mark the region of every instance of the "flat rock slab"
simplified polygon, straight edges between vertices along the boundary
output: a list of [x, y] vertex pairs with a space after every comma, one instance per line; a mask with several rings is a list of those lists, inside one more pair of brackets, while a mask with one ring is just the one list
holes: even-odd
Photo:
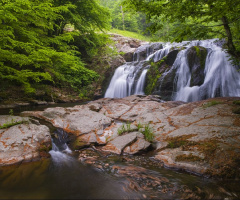
[[135, 142], [129, 146], [128, 146], [124, 149], [124, 153], [131, 154], [136, 154], [140, 152], [141, 151], [143, 151], [150, 147], [151, 143], [150, 143], [144, 139], [142, 138], [138, 138], [136, 142]]
[[26, 121], [22, 124], [17, 125], [4, 129], [0, 129], [0, 166], [15, 164], [20, 162], [36, 160], [41, 158], [47, 156], [47, 149], [51, 149], [51, 137], [50, 133], [49, 128], [43, 125], [37, 125], [33, 124], [26, 118], [17, 117], [13, 116], [0, 116], [0, 123], [8, 123], [10, 119], [12, 121]]
[[107, 144], [107, 145], [102, 148], [103, 151], [106, 151], [118, 154], [121, 154], [125, 147], [126, 147], [135, 141], [136, 141], [138, 132], [134, 132], [124, 135], [120, 136], [116, 138], [112, 141]]

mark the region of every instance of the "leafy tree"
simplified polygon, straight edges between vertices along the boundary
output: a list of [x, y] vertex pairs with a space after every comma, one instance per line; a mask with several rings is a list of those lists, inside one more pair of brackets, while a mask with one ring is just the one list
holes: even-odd
[[129, 9], [145, 13], [149, 21], [154, 19], [156, 21], [152, 21], [151, 30], [155, 32], [163, 27], [161, 22], [160, 24], [156, 19], [160, 19], [162, 21], [167, 21], [173, 24], [173, 29], [177, 40], [182, 40], [188, 37], [198, 39], [202, 39], [205, 35], [211, 37], [214, 35], [216, 36], [220, 36], [227, 39], [227, 45], [229, 52], [236, 56], [239, 56], [240, 45], [239, 41], [240, 37], [237, 31], [239, 26], [240, 14], [240, 4], [238, 0], [220, 0], [216, 1], [212, 0], [124, 0], [124, 5]]
[[[94, 0], [7, 0], [0, 0], [0, 81], [1, 87], [5, 83], [19, 85], [23, 86], [25, 92], [28, 94], [34, 93], [34, 84], [54, 84], [58, 86], [67, 85], [77, 90], [89, 84], [98, 77], [97, 73], [89, 69], [87, 69], [81, 57], [80, 47], [89, 54], [96, 51], [99, 46], [105, 45], [106, 37], [97, 35], [95, 31], [103, 30], [108, 27], [108, 13]], [[74, 25], [75, 29], [70, 32], [66, 32], [64, 28], [69, 23]], [[79, 40], [79, 48], [76, 47], [74, 41], [77, 37]]]

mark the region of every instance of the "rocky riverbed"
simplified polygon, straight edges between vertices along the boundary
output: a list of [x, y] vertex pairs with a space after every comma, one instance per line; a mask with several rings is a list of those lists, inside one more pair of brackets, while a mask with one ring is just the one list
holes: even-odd
[[[105, 152], [117, 154], [140, 154], [143, 152], [152, 151], [154, 160], [164, 164], [166, 167], [183, 170], [201, 175], [223, 177], [228, 178], [239, 177], [240, 133], [239, 102], [240, 98], [216, 98], [192, 103], [176, 102], [162, 102], [158, 96], [135, 96], [137, 95], [119, 99], [102, 99], [91, 102], [85, 105], [76, 106], [71, 108], [49, 108], [43, 111], [31, 112], [23, 112], [21, 116], [28, 117], [34, 117], [46, 120], [56, 127], [62, 129], [69, 134], [70, 141], [69, 142], [71, 148], [75, 150], [80, 150], [87, 147], [94, 146], [101, 152]], [[149, 134], [154, 136], [149, 139]]]
[[183, 171], [207, 177], [215, 177], [227, 180], [239, 180], [240, 130], [240, 98], [231, 97], [210, 99], [192, 103], [176, 102], [163, 102], [159, 96], [145, 96], [136, 95], [120, 99], [100, 99], [87, 104], [64, 108], [62, 107], [48, 108], [43, 111], [30, 111], [22, 112], [21, 117], [4, 115], [0, 116], [0, 165], [3, 166], [38, 160], [44, 160], [50, 156], [51, 144], [51, 137], [60, 137], [51, 132], [48, 126], [42, 124], [43, 120], [52, 126], [67, 133], [69, 146], [74, 152], [74, 157], [81, 163], [103, 172], [126, 180], [123, 190], [141, 192], [143, 198], [169, 197], [176, 198], [203, 198], [229, 196], [226, 191], [219, 196], [214, 195], [212, 191], [207, 194], [197, 187], [196, 188], [186, 187], [176, 182], [172, 183], [170, 176], [167, 178], [158, 173], [166, 167], [175, 170]]

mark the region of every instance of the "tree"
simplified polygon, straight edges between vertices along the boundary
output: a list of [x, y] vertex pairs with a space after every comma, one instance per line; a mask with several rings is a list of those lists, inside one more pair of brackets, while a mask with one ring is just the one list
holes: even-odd
[[[27, 95], [35, 92], [34, 84], [44, 83], [43, 84], [67, 85], [77, 90], [91, 83], [98, 76], [97, 73], [86, 68], [81, 55], [74, 43], [75, 38], [85, 42], [78, 44], [87, 52], [95, 51], [97, 45], [101, 45], [105, 44], [103, 36], [98, 37], [98, 35], [95, 31], [101, 30], [108, 27], [108, 22], [107, 18], [109, 14], [94, 0], [36, 0], [0, 0], [0, 84], [2, 88], [4, 84], [22, 85]], [[65, 26], [68, 22], [75, 26], [75, 30], [68, 32], [64, 31]]]
[[[149, 21], [161, 17], [161, 21], [167, 20], [171, 23], [180, 22], [181, 27], [177, 26], [175, 27], [179, 34], [177, 34], [178, 40], [182, 39], [187, 36], [192, 36], [197, 33], [197, 36], [212, 35], [208, 32], [215, 34], [216, 30], [220, 31], [220, 33], [224, 33], [223, 37], [227, 39], [227, 46], [230, 53], [236, 56], [239, 56], [240, 45], [239, 43], [240, 35], [235, 31], [237, 25], [239, 28], [240, 12], [240, 4], [238, 0], [220, 0], [216, 1], [212, 0], [124, 0], [124, 4], [128, 9], [138, 11], [145, 13]], [[154, 33], [162, 27], [160, 23], [156, 21], [151, 25], [151, 29]], [[200, 37], [195, 39], [201, 39]]]

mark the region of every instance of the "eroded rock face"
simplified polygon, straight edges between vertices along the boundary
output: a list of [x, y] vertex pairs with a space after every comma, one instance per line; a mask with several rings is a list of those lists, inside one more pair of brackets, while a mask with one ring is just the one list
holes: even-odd
[[[66, 131], [76, 136], [78, 143], [78, 148], [89, 146], [91, 144], [103, 146], [100, 150], [118, 154], [135, 154], [148, 149], [151, 146], [157, 148], [154, 159], [164, 163], [164, 166], [187, 170], [194, 173], [227, 177], [239, 177], [240, 131], [240, 120], [238, 112], [240, 108], [240, 98], [218, 98], [189, 103], [179, 102], [163, 102], [156, 96], [141, 96], [135, 95], [120, 99], [100, 99], [86, 105], [76, 106], [73, 108], [49, 108], [42, 112], [25, 112], [23, 114], [42, 118], [50, 122], [55, 126], [62, 128]], [[153, 132], [153, 140], [151, 143], [146, 141], [147, 135]]]
[[42, 157], [48, 157], [48, 152], [51, 148], [51, 138], [49, 128], [43, 125], [37, 125], [30, 122], [28, 118], [17, 117], [13, 116], [0, 116], [0, 125], [19, 122], [25, 121], [21, 124], [15, 125], [4, 129], [0, 129], [0, 166], [9, 165], [29, 161], [40, 159]]

